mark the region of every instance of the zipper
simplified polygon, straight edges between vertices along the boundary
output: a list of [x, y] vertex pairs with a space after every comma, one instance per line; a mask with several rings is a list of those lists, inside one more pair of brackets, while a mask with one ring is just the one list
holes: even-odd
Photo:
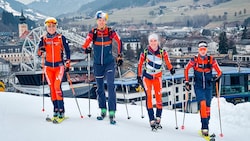
[[103, 32], [102, 35], [102, 45], [101, 58], [101, 63], [103, 66], [103, 61], [104, 53], [103, 52], [104, 48], [103, 41], [104, 41], [103, 36]]
[[202, 59], [203, 69], [202, 78], [203, 76], [203, 89], [205, 89], [205, 78], [204, 65], [204, 59]]
[[51, 48], [52, 52], [52, 59], [53, 63], [52, 61], [53, 67], [54, 69], [54, 62], [55, 64], [54, 58], [55, 54], [54, 53], [54, 43], [53, 39], [55, 38], [52, 38], [52, 50]]

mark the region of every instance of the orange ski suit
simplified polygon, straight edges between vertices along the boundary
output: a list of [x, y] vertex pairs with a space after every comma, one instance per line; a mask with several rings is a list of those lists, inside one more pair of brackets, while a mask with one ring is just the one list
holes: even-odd
[[152, 50], [150, 46], [149, 46], [147, 50], [147, 53], [141, 53], [138, 65], [138, 76], [142, 76], [143, 84], [145, 89], [146, 95], [146, 104], [150, 120], [154, 120], [154, 114], [152, 100], [153, 96], [152, 91], [153, 88], [154, 90], [154, 94], [156, 101], [156, 109], [157, 107], [156, 113], [156, 117], [161, 117], [162, 109], [162, 69], [163, 61], [165, 61], [167, 67], [170, 71], [173, 68], [169, 59], [168, 55], [166, 51], [158, 48], [158, 50], [154, 51]]
[[63, 93], [61, 89], [61, 85], [64, 74], [64, 65], [63, 54], [65, 51], [67, 60], [70, 60], [70, 52], [68, 44], [65, 37], [60, 34], [56, 33], [52, 35], [48, 34], [46, 36], [42, 37], [39, 46], [38, 55], [42, 54], [40, 53], [43, 47], [46, 53], [44, 68], [45, 76], [49, 86], [50, 86], [50, 94], [54, 107], [54, 111], [58, 111], [59, 110], [63, 112], [64, 112], [63, 95]]
[[217, 62], [213, 57], [214, 56], [204, 56], [198, 55], [191, 59], [187, 65], [186, 66], [184, 72], [185, 81], [189, 82], [189, 75], [188, 77], [189, 69], [193, 68], [194, 72], [194, 89], [197, 101], [199, 102], [200, 110], [200, 114], [202, 126], [201, 130], [202, 129], [208, 129], [208, 126], [210, 118], [210, 108], [212, 96], [212, 77], [213, 79], [212, 72], [214, 68], [217, 73], [217, 77], [219, 77], [223, 74]]

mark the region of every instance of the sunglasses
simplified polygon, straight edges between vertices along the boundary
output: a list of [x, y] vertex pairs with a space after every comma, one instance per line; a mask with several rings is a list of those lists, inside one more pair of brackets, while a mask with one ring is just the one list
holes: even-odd
[[207, 48], [205, 47], [201, 47], [197, 50], [202, 51], [207, 51]]
[[49, 28], [55, 28], [57, 26], [53, 24], [51, 24], [46, 26]]

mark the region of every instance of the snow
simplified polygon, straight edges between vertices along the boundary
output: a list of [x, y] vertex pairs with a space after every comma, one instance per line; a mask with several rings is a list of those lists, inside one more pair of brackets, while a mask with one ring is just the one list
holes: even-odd
[[[174, 141], [202, 141], [203, 139], [199, 137], [198, 132], [200, 128], [200, 123], [199, 114], [190, 114], [186, 113], [185, 124], [185, 130], [175, 130], [175, 118], [174, 110], [163, 109], [162, 122], [163, 129], [156, 132], [152, 132], [149, 126], [148, 118], [145, 106], [143, 109], [143, 113], [146, 118], [141, 118], [141, 105], [128, 105], [129, 116], [131, 116], [131, 119], [127, 119], [126, 109], [124, 104], [118, 104], [117, 107], [116, 117], [117, 123], [116, 125], [110, 125], [108, 120], [101, 121], [97, 121], [96, 118], [100, 111], [97, 106], [97, 100], [91, 100], [91, 118], [88, 117], [88, 99], [77, 99], [84, 118], [79, 118], [81, 117], [74, 98], [65, 98], [65, 103], [66, 115], [70, 117], [61, 124], [55, 124], [45, 121], [46, 115], [52, 115], [52, 105], [49, 97], [45, 97], [45, 111], [42, 113], [42, 106], [43, 98], [41, 97], [15, 93], [4, 92], [0, 92], [0, 140], [7, 141], [30, 141], [34, 140], [39, 141], [81, 141], [85, 140], [102, 141], [129, 141], [140, 141], [138, 140], [148, 141], [157, 140], [161, 141], [165, 140]], [[228, 103], [222, 97], [220, 100], [220, 107], [222, 126], [224, 137], [219, 137], [220, 131], [218, 112], [218, 107], [217, 98], [213, 98], [211, 108], [210, 132], [214, 132], [217, 136], [216, 141], [234, 141], [236, 140], [245, 141], [249, 140], [250, 126], [250, 102], [236, 105]], [[182, 125], [183, 116], [183, 112], [177, 112], [177, 119], [179, 127]]]
[[12, 8], [8, 2], [6, 1], [0, 0], [0, 8], [2, 8], [7, 11], [11, 13], [15, 16], [19, 16], [20, 14], [21, 13], [13, 9]]

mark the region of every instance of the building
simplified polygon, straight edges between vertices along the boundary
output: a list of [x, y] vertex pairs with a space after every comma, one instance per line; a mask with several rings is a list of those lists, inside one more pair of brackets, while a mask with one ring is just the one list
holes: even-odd
[[19, 65], [21, 63], [22, 59], [22, 46], [14, 45], [6, 45], [4, 46], [0, 46], [0, 58], [2, 58], [6, 60], [7, 61], [8, 61], [13, 65]]
[[21, 11], [21, 15], [19, 19], [18, 29], [19, 31], [19, 39], [20, 37], [24, 38], [27, 36], [24, 37], [24, 33], [26, 36], [28, 32], [28, 25], [26, 23], [26, 19], [23, 14], [23, 11]]

